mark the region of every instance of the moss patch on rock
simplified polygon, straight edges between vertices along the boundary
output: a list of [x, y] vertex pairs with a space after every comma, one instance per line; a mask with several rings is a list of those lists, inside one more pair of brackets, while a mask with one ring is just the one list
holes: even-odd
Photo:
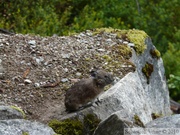
[[117, 38], [119, 38], [130, 42], [135, 44], [135, 49], [137, 53], [138, 54], [142, 54], [147, 47], [145, 44], [145, 40], [148, 36], [144, 31], [140, 30], [133, 29], [131, 30], [124, 30], [109, 28], [98, 28], [100, 29], [95, 29], [93, 33], [95, 34], [93, 35], [98, 34], [104, 32], [110, 33], [114, 33], [117, 34]]
[[153, 120], [158, 118], [162, 117], [162, 114], [152, 113], [151, 116]]
[[156, 49], [152, 49], [151, 48], [150, 53], [153, 58], [155, 58], [159, 59], [161, 57], [161, 53]]
[[147, 62], [143, 68], [142, 67], [142, 72], [143, 72], [147, 79], [147, 83], [149, 84], [149, 81], [151, 74], [153, 71], [154, 70], [153, 65]]
[[28, 132], [24, 132], [23, 130], [22, 135], [29, 135], [29, 133]]
[[84, 126], [84, 132], [82, 133], [92, 135], [97, 127], [101, 120], [96, 117], [95, 115], [91, 114], [87, 114], [84, 118], [83, 124]]
[[141, 120], [138, 115], [134, 115], [134, 123], [139, 126], [141, 127], [145, 127], [145, 126]]
[[61, 121], [55, 120], [51, 120], [48, 125], [58, 134], [67, 135], [82, 135], [86, 134], [91, 135], [95, 132], [94, 131], [100, 122], [100, 118], [99, 120], [95, 115], [91, 114], [87, 114], [86, 117], [85, 115], [83, 121], [81, 121], [77, 119], [68, 119]]
[[67, 135], [82, 135], [83, 127], [83, 126], [82, 122], [76, 119], [70, 120], [72, 119], [67, 119], [63, 121], [53, 120], [51, 120], [48, 125], [58, 134]]

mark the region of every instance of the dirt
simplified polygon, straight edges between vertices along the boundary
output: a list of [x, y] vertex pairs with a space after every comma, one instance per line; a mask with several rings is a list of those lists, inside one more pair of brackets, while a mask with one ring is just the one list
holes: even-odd
[[91, 69], [96, 68], [102, 68], [121, 78], [127, 73], [135, 70], [134, 65], [128, 60], [132, 53], [127, 53], [126, 57], [122, 57], [121, 52], [114, 48], [114, 46], [127, 46], [122, 39], [117, 39], [115, 33], [102, 33], [93, 35], [92, 31], [87, 31], [77, 35], [60, 37], [56, 36], [48, 37], [43, 37], [36, 35], [28, 35], [16, 34], [12, 35], [0, 34], [0, 102], [10, 105], [14, 105], [23, 109], [26, 114], [28, 119], [40, 121], [45, 123], [52, 119], [65, 115], [66, 113], [64, 105], [64, 95], [66, 91], [73, 83], [71, 80], [76, 79], [87, 78]]

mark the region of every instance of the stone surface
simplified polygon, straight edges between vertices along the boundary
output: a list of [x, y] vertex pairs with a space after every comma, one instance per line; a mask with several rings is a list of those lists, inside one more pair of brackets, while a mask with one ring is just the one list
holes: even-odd
[[[149, 38], [146, 39], [146, 48], [144, 45], [144, 40], [147, 36], [143, 31], [133, 30], [126, 31], [128, 39], [121, 36], [125, 31], [117, 30], [107, 30], [103, 29], [99, 31], [86, 31], [77, 35], [58, 37], [45, 37], [26, 35], [16, 34], [12, 36], [0, 34], [0, 58], [2, 61], [2, 65], [5, 70], [6, 75], [0, 82], [0, 97], [2, 102], [10, 104], [16, 104], [28, 112], [29, 118], [47, 122], [49, 120], [53, 118], [58, 119], [63, 119], [77, 116], [78, 118], [83, 119], [83, 116], [89, 113], [92, 113], [98, 116], [102, 121], [102, 128], [99, 124], [99, 131], [107, 124], [106, 121], [116, 120], [116, 124], [122, 125], [123, 118], [121, 113], [129, 115], [125, 120], [131, 122], [136, 114], [144, 125], [152, 121], [152, 113], [166, 116], [171, 113], [169, 105], [169, 95], [164, 74], [164, 69], [162, 59], [151, 56], [150, 50], [155, 48]], [[70, 80], [75, 80], [88, 77], [89, 70], [95, 67], [102, 68], [111, 72], [118, 78], [122, 78], [115, 85], [98, 97], [91, 107], [66, 115], [64, 104], [64, 93], [72, 83]], [[142, 71], [143, 67], [148, 63], [151, 65], [152, 71], [147, 78]], [[24, 84], [24, 79], [28, 79], [34, 82], [27, 85]], [[45, 82], [50, 82], [49, 88], [41, 87]], [[75, 73], [81, 73], [80, 77]], [[32, 41], [35, 43], [28, 43], [28, 41]], [[110, 127], [113, 128], [112, 126], [116, 126], [112, 124]], [[63, 78], [68, 79], [62, 81]], [[63, 114], [66, 116], [62, 118]]]
[[[122, 125], [122, 121], [121, 116], [123, 114], [118, 114], [120, 118], [116, 118], [116, 112], [121, 111], [128, 114], [127, 121], [131, 122], [134, 118], [135, 115], [137, 115], [143, 125], [144, 125], [153, 120], [152, 115], [153, 113], [161, 115], [166, 116], [171, 114], [169, 99], [169, 94], [164, 74], [164, 70], [163, 63], [162, 59], [153, 58], [150, 53], [150, 50], [155, 48], [152, 43], [150, 39], [146, 39], [147, 48], [142, 55], [137, 55], [133, 50], [133, 55], [131, 60], [136, 66], [136, 71], [129, 73], [113, 86], [108, 90], [98, 97], [98, 99], [91, 107], [83, 109], [78, 112], [72, 113], [62, 118], [63, 119], [75, 117], [82, 119], [84, 115], [89, 114], [87, 113], [92, 113], [98, 116], [103, 122], [102, 127], [99, 127], [99, 130], [104, 129], [103, 133], [109, 132], [109, 129]], [[142, 74], [142, 69], [147, 62], [153, 65], [153, 71], [149, 78], [149, 82], [143, 72]], [[116, 124], [109, 124], [114, 119], [116, 119]], [[110, 118], [106, 120], [107, 117], [111, 117]], [[108, 124], [109, 128], [106, 128]], [[121, 132], [120, 130], [116, 132]]]
[[9, 106], [2, 106], [1, 104], [0, 109], [0, 120], [15, 119], [22, 119], [23, 118], [23, 114], [19, 111]]
[[148, 128], [179, 128], [179, 135], [180, 133], [180, 114], [175, 114], [177, 115], [168, 116], [156, 119], [150, 122], [145, 125], [147, 129]]
[[2, 60], [0, 58], [0, 78], [1, 80], [4, 76], [5, 69], [4, 68], [2, 64]]
[[32, 122], [27, 120], [21, 119], [14, 119], [12, 120], [0, 120], [0, 135], [21, 135], [25, 134], [30, 135], [51, 135], [55, 134], [53, 130], [49, 127], [45, 125], [38, 122]]
[[134, 127], [133, 126], [133, 120], [129, 121], [131, 118], [129, 118], [129, 116], [126, 112], [122, 111], [117, 111], [119, 112], [114, 113], [99, 124], [96, 130], [95, 129], [94, 135], [120, 135], [124, 133], [124, 128]]

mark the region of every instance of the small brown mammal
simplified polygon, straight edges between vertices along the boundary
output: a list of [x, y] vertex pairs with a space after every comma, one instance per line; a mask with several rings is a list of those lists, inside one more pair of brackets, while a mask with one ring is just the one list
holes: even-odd
[[105, 86], [113, 82], [114, 80], [113, 75], [102, 70], [94, 70], [92, 71], [91, 72], [91, 78], [83, 79], [78, 82], [75, 83], [72, 87], [67, 90], [65, 97], [65, 104], [67, 111], [75, 111], [84, 106], [89, 102], [90, 102], [94, 99], [102, 92], [103, 92]]

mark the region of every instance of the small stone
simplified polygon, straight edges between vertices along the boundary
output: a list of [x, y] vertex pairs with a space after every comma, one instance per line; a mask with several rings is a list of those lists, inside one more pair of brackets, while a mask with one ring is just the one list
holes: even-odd
[[24, 82], [26, 84], [31, 84], [33, 82], [31, 80], [27, 79], [25, 79]]
[[110, 39], [105, 40], [108, 42], [109, 42], [113, 41]]
[[69, 80], [67, 78], [63, 78], [62, 80], [61, 78], [61, 82], [65, 83], [66, 82]]
[[133, 47], [135, 46], [134, 43], [128, 43], [128, 46]]
[[36, 41], [34, 40], [30, 40], [28, 43], [28, 44], [33, 45], [37, 44], [36, 43]]
[[39, 83], [35, 83], [34, 85], [37, 89], [38, 87], [39, 89], [40, 85]]
[[120, 38], [119, 41], [121, 44], [123, 42]]
[[66, 58], [70, 58], [70, 55], [68, 54], [62, 54], [62, 58], [65, 59]]
[[68, 72], [68, 68], [64, 68], [64, 71], [67, 72]]
[[78, 72], [77, 71], [76, 76], [81, 76], [82, 74]]
[[104, 49], [100, 48], [102, 49], [97, 49], [98, 51], [103, 52], [106, 50]]
[[35, 58], [36, 62], [39, 64], [44, 61], [44, 58], [42, 57], [38, 58]]
[[123, 44], [128, 44], [128, 42], [126, 41], [124, 41]]

